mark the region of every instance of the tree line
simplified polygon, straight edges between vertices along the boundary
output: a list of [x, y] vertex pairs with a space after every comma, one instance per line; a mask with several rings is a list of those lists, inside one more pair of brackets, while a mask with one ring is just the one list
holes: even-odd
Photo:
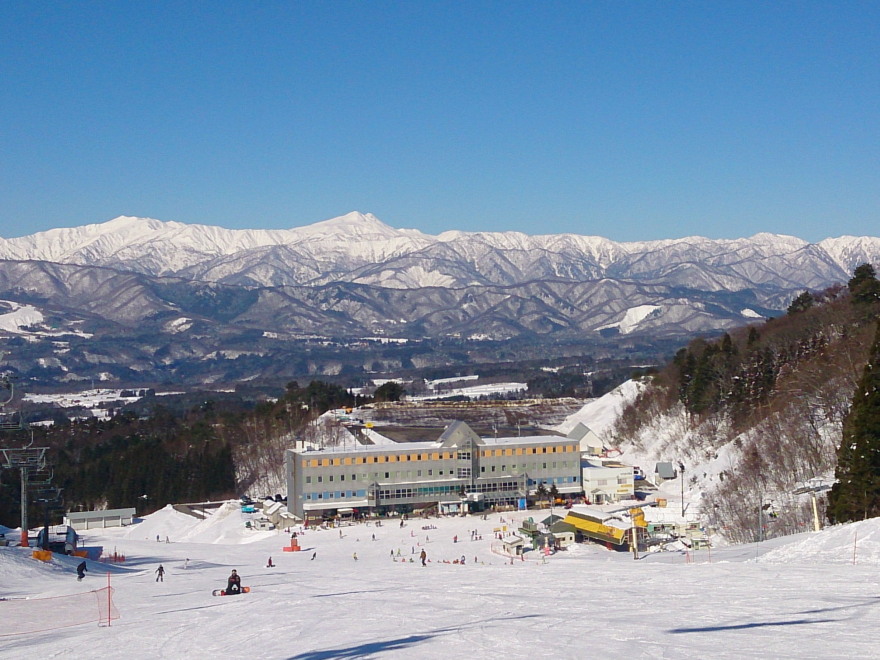
[[[148, 397], [137, 404], [137, 410], [123, 410], [108, 419], [91, 418], [37, 427], [5, 436], [5, 446], [23, 446], [32, 441], [34, 446], [47, 447], [47, 458], [52, 467], [52, 486], [62, 489], [63, 510], [135, 507], [141, 516], [173, 503], [192, 502], [237, 496], [258, 486], [267, 473], [275, 477], [268, 482], [276, 485], [283, 474], [283, 451], [298, 438], [305, 438], [314, 432], [314, 419], [331, 408], [352, 407], [376, 400], [395, 400], [405, 393], [399, 383], [388, 383], [369, 397], [357, 396], [342, 387], [316, 380], [302, 387], [296, 382], [288, 383], [282, 394], [255, 404], [229, 397], [216, 401], [204, 392], [199, 403], [178, 411], [162, 403], [162, 397]], [[0, 524], [17, 528], [20, 518], [20, 484], [18, 472], [4, 469], [0, 474]], [[43, 504], [33, 495], [28, 520], [43, 522]], [[60, 519], [60, 510], [52, 512], [53, 523]]]

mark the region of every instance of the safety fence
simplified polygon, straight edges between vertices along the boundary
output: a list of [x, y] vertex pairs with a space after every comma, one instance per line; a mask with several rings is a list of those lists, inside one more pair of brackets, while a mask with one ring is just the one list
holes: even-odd
[[119, 613], [113, 602], [113, 588], [108, 586], [103, 588], [77, 594], [43, 598], [14, 598], [0, 599], [0, 637], [22, 634], [42, 632], [91, 623], [109, 626], [111, 621], [120, 618]]

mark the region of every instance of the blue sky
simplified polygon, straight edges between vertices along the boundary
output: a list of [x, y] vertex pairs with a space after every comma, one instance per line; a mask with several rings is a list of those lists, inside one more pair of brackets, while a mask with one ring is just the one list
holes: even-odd
[[390, 225], [437, 233], [449, 229], [589, 234], [627, 241], [699, 235], [726, 239], [767, 231], [815, 240], [843, 234], [880, 236], [880, 2], [270, 2], [5, 2], [0, 5], [0, 236], [10, 237], [130, 215], [235, 228], [284, 228], [305, 225], [355, 210], [373, 213]]

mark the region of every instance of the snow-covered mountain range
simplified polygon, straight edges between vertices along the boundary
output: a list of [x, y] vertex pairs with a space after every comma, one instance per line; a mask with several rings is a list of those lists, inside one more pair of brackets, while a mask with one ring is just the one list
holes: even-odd
[[175, 276], [201, 281], [250, 286], [322, 285], [337, 281], [393, 288], [412, 289], [428, 287], [509, 286], [539, 280], [583, 281], [604, 279], [630, 280], [714, 291], [737, 291], [760, 285], [783, 289], [824, 287], [847, 278], [857, 264], [880, 260], [880, 237], [833, 237], [813, 244], [794, 237], [763, 233], [748, 238], [721, 240], [693, 237], [656, 241], [621, 243], [599, 237], [570, 234], [528, 235], [517, 232], [473, 232], [451, 231], [434, 236], [410, 229], [394, 229], [370, 214], [354, 213], [290, 230], [238, 230], [122, 216], [104, 223], [47, 231], [19, 238], [0, 239], [0, 259], [27, 260], [106, 267], [155, 276]]
[[[0, 312], [0, 351], [10, 340], [27, 338], [30, 350], [15, 349], [41, 368], [83, 372], [83, 365], [123, 364], [134, 373], [155, 373], [156, 368], [209, 360], [234, 360], [246, 355], [276, 364], [281, 359], [268, 344], [331, 339], [347, 345], [367, 339], [419, 342], [431, 340], [477, 341], [523, 339], [535, 343], [573, 340], [578, 342], [683, 340], [697, 333], [712, 333], [781, 312], [798, 292], [845, 282], [859, 263], [880, 263], [880, 237], [842, 237], [811, 243], [793, 237], [765, 234], [730, 240], [691, 238], [631, 243], [571, 234], [532, 236], [515, 232], [445, 232], [437, 236], [389, 227], [371, 214], [353, 213], [291, 230], [238, 230], [128, 217], [75, 228], [56, 229], [19, 238], [0, 239], [0, 299], [8, 314]], [[346, 368], [351, 350], [329, 366], [307, 362], [314, 374]], [[409, 355], [391, 362], [429, 364], [435, 359], [448, 364], [449, 356], [415, 359]], [[23, 307], [39, 322], [18, 323]], [[262, 375], [263, 367], [254, 367], [251, 377]], [[87, 339], [88, 347], [73, 348]]]

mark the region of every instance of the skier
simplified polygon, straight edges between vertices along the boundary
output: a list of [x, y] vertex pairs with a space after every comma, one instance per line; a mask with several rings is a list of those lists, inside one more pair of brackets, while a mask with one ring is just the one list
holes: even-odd
[[225, 591], [226, 595], [230, 595], [237, 594], [241, 593], [241, 579], [236, 570], [233, 569], [228, 579], [227, 587]]
[[353, 553], [353, 558], [356, 562], [358, 560], [357, 553], [355, 553], [357, 552]]
[[87, 571], [87, 566], [85, 561], [82, 561], [77, 567], [76, 569], [78, 577], [77, 580], [81, 582], [85, 575], [85, 571]]
[[316, 551], [314, 552], [313, 553], [313, 554], [311, 558], [311, 560], [314, 560], [316, 557], [316, 553], [317, 555]]
[[426, 556], [427, 558], [426, 552], [423, 548], [420, 554], [420, 557], [421, 563], [423, 567], [426, 566]]
[[270, 568], [275, 566], [272, 561], [271, 555], [268, 559], [267, 566], [267, 568]]
[[165, 571], [163, 566], [160, 564], [157, 570], [155, 571], [157, 575], [156, 579], [156, 583], [160, 581], [164, 582], [164, 575]]

